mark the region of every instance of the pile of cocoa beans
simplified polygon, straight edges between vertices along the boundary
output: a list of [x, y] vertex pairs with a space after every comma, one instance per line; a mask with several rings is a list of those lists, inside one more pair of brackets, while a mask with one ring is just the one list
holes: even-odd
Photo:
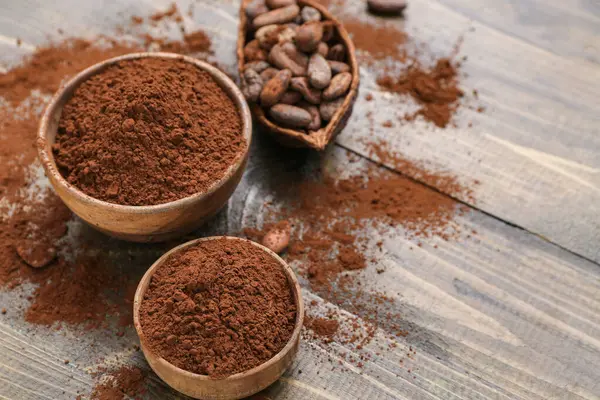
[[301, 7], [296, 0], [253, 0], [244, 11], [248, 18], [248, 24], [246, 42], [244, 49], [244, 67], [242, 75], [242, 88], [247, 100], [258, 104], [264, 109], [267, 116], [278, 125], [307, 132], [316, 131], [327, 124], [341, 106], [350, 88], [353, 78], [346, 47], [340, 40], [336, 27], [332, 21], [324, 19], [320, 11], [310, 6]]

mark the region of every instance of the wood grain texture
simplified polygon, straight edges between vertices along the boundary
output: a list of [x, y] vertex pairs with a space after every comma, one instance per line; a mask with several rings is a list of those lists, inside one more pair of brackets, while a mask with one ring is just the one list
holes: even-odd
[[[382, 290], [390, 296], [410, 335], [396, 340], [398, 347], [390, 351], [387, 332], [379, 331], [374, 342], [364, 349], [373, 356], [361, 369], [339, 357], [354, 350], [342, 345], [304, 341], [292, 369], [264, 393], [270, 399], [600, 399], [600, 266], [561, 249], [538, 237], [473, 209], [455, 222], [465, 234], [449, 243], [436, 237], [416, 242], [400, 230], [384, 237], [384, 251], [373, 261], [387, 271], [376, 275], [373, 264], [361, 274], [367, 290]], [[480, 115], [465, 110], [459, 121], [474, 120], [474, 128], [439, 131], [421, 123], [390, 131], [379, 127], [392, 110], [403, 112], [393, 97], [378, 92], [371, 73], [363, 70], [362, 94], [372, 92], [377, 100], [368, 105], [358, 102], [354, 116], [338, 143], [365, 154], [370, 150], [362, 141], [373, 125], [372, 138], [386, 138], [404, 157], [459, 174], [467, 183], [476, 178], [482, 182], [476, 191], [477, 206], [594, 259], [598, 260], [598, 149], [596, 101], [598, 80], [588, 78], [598, 71], [592, 63], [566, 59], [560, 51], [554, 53], [534, 47], [545, 35], [531, 36], [531, 28], [518, 31], [529, 40], [516, 39], [478, 22], [475, 35], [465, 37], [464, 54], [468, 54], [466, 87], [478, 89], [489, 111]], [[148, 368], [140, 353], [131, 349], [138, 340], [132, 327], [120, 338], [111, 330], [82, 331], [78, 326], [54, 330], [25, 323], [21, 309], [31, 286], [15, 291], [0, 291], [0, 306], [8, 308], [7, 316], [0, 316], [0, 399], [73, 399], [79, 392], [88, 395], [94, 383], [88, 373], [98, 365], [130, 364]], [[58, 5], [32, 0], [0, 4], [0, 41], [3, 62], [25, 52], [61, 26], [74, 35], [99, 33], [127, 20], [129, 14], [148, 15], [150, 7], [165, 9], [170, 1], [85, 3], [63, 0]], [[347, 152], [334, 146], [320, 159], [305, 152], [281, 149], [262, 135], [256, 135], [246, 175], [226, 208], [195, 236], [234, 234], [265, 219], [264, 201], [273, 198], [273, 188], [285, 170], [323, 164], [341, 174], [358, 173], [367, 160], [358, 163], [358, 171], [348, 171]], [[409, 30], [420, 28], [419, 39], [430, 42], [434, 51], [446, 52], [470, 23], [463, 10], [474, 9], [474, 1], [445, 0], [445, 4], [430, 1], [411, 2]], [[194, 2], [194, 18], [184, 17], [190, 29], [204, 25], [214, 38], [215, 57], [233, 72], [237, 3], [216, 1]], [[139, 277], [163, 252], [165, 248], [124, 243], [107, 238], [74, 220], [69, 234], [95, 242], [124, 266], [122, 273]], [[151, 375], [146, 399], [178, 399], [183, 398]], [[304, 281], [303, 296], [324, 309], [335, 306], [314, 295]], [[372, 125], [359, 110], [366, 106], [381, 110]], [[19, 35], [27, 44], [18, 50], [10, 41]], [[360, 4], [352, 1], [346, 12], [358, 12]], [[405, 356], [411, 347], [417, 351], [410, 359]], [[191, 2], [178, 2], [185, 11]]]

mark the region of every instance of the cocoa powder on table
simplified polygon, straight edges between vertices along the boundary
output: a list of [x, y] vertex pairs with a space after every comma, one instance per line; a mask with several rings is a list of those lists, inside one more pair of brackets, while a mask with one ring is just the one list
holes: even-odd
[[250, 369], [263, 363], [278, 353], [288, 342], [294, 329], [296, 317], [296, 308], [291, 288], [281, 265], [270, 255], [246, 241], [222, 238], [201, 242], [169, 257], [165, 263], [155, 271], [140, 307], [140, 320], [147, 344], [151, 350], [174, 365], [188, 371], [217, 378], [221, 378]]
[[221, 178], [240, 155], [245, 145], [240, 116], [233, 101], [208, 73], [184, 61], [148, 58], [122, 61], [93, 76], [79, 86], [72, 97], [64, 106], [53, 150], [61, 174], [71, 183], [92, 197], [113, 203], [136, 206], [161, 204], [183, 198], [205, 190], [214, 182]]

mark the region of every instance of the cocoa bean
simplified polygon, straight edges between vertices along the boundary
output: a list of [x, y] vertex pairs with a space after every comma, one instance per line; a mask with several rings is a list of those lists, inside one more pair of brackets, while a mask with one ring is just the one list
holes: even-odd
[[331, 41], [335, 37], [336, 31], [336, 27], [334, 22], [332, 21], [323, 21], [322, 24], [323, 30], [323, 34], [322, 41], [327, 42]]
[[322, 17], [320, 12], [316, 9], [312, 7], [308, 6], [305, 6], [301, 11], [301, 15], [303, 22], [320, 21]]
[[271, 64], [281, 69], [288, 69], [292, 72], [294, 76], [301, 76], [306, 75], [306, 68], [298, 64], [287, 55], [282, 49], [281, 45], [277, 44], [271, 50], [269, 54], [269, 60]]
[[273, 78], [266, 82], [260, 94], [261, 105], [265, 107], [270, 107], [279, 102], [279, 101], [289, 87], [292, 75], [291, 71], [285, 69], [278, 72]]
[[266, 5], [264, 0], [255, 0], [251, 2], [246, 6], [246, 14], [250, 20], [252, 20], [259, 15], [260, 15], [269, 11], [269, 9]]
[[317, 53], [321, 54], [323, 57], [327, 57], [329, 49], [329, 46], [324, 42], [320, 42], [317, 47]]
[[310, 57], [309, 64], [307, 72], [310, 84], [314, 87], [318, 89], [322, 89], [326, 88], [330, 84], [332, 76], [331, 69], [325, 58], [319, 53], [315, 53]]
[[257, 101], [261, 93], [264, 83], [264, 82], [259, 73], [254, 70], [255, 69], [247, 68], [244, 71], [242, 78], [242, 91], [247, 100], [254, 102]]
[[262, 71], [260, 75], [264, 82], [266, 82], [273, 78], [279, 71], [278, 69], [271, 67], [270, 67]]
[[246, 63], [244, 67], [246, 69], [251, 69], [259, 73], [263, 72], [265, 70], [270, 67], [269, 63], [265, 61], [251, 61], [253, 62]]
[[258, 40], [252, 40], [245, 45], [244, 52], [245, 62], [258, 61], [263, 61], [267, 60], [267, 54], [259, 45]]
[[291, 79], [290, 87], [294, 90], [300, 92], [305, 100], [313, 104], [319, 104], [321, 101], [321, 91], [317, 89], [311, 87], [309, 83], [308, 78], [304, 77], [296, 77]]
[[291, 230], [291, 226], [288, 221], [277, 223], [277, 226], [268, 231], [263, 238], [261, 244], [276, 253], [281, 253], [289, 245]]
[[297, 49], [295, 44], [291, 42], [286, 42], [281, 45], [282, 48], [287, 55], [297, 64], [304, 68], [308, 67], [309, 58], [305, 54], [301, 52]]
[[329, 49], [329, 53], [328, 54], [327, 59], [335, 61], [339, 61], [341, 62], [345, 61], [346, 57], [346, 50], [344, 45], [342, 44], [336, 44]]
[[296, 37], [296, 45], [299, 50], [305, 52], [310, 53], [314, 51], [323, 37], [323, 25], [319, 22], [310, 22], [304, 24], [299, 27]]
[[318, 107], [312, 104], [303, 101], [299, 103], [298, 102], [297, 106], [307, 111], [311, 114], [312, 120], [310, 124], [306, 127], [310, 131], [315, 131], [321, 129], [322, 123], [320, 113]]
[[253, 19], [253, 26], [257, 28], [268, 25], [275, 24], [282, 24], [293, 21], [299, 14], [300, 10], [297, 4], [293, 4], [288, 6], [272, 10], [268, 12], [262, 14]]
[[369, 11], [376, 14], [401, 14], [407, 6], [407, 2], [404, 0], [367, 0], [367, 3]]
[[322, 95], [322, 99], [326, 101], [330, 101], [339, 97], [345, 94], [349, 90], [352, 80], [352, 74], [348, 72], [344, 72], [338, 74], [333, 77], [329, 86], [323, 91]]
[[270, 116], [277, 122], [288, 127], [303, 128], [307, 127], [312, 121], [312, 117], [309, 112], [301, 108], [292, 105], [282, 104], [277, 104], [270, 109]]
[[297, 5], [297, 1], [295, 0], [266, 0], [266, 4], [269, 8], [274, 9], [280, 8], [292, 5]]
[[258, 40], [260, 47], [268, 51], [276, 44], [281, 43], [288, 42], [293, 40], [296, 34], [294, 30], [284, 25], [268, 25], [262, 27], [258, 29], [255, 35], [256, 40]]
[[284, 93], [284, 94], [279, 101], [280, 104], [284, 104], [293, 105], [297, 104], [298, 102], [302, 100], [302, 95], [298, 92], [289, 90]]
[[328, 60], [328, 62], [332, 71], [332, 74], [336, 74], [344, 72], [349, 72], [351, 67], [347, 64], [342, 62], [330, 60]]
[[322, 120], [326, 121], [330, 121], [338, 110], [339, 110], [343, 103], [345, 98], [341, 97], [337, 99], [329, 102], [325, 102], [320, 105], [319, 109]]

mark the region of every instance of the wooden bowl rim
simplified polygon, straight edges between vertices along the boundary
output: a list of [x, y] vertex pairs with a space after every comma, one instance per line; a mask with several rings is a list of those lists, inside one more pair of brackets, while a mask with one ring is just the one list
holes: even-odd
[[[354, 44], [343, 24], [337, 18], [332, 15], [326, 7], [312, 0], [297, 0], [299, 5], [308, 6], [315, 8], [325, 17], [325, 21], [332, 21], [336, 27], [344, 43], [347, 47], [348, 57], [348, 62], [352, 70], [352, 83], [342, 105], [325, 127], [323, 127], [311, 134], [279, 126], [275, 124], [267, 118], [262, 107], [253, 103], [251, 106], [258, 121], [273, 132], [296, 139], [318, 150], [324, 149], [331, 139], [338, 125], [341, 121], [344, 115], [350, 108], [358, 89], [360, 81], [360, 72]], [[240, 23], [238, 33], [237, 56], [238, 54], [238, 72], [242, 74], [245, 63], [243, 50], [245, 45], [247, 20], [248, 20], [244, 7], [253, 0], [242, 0], [240, 8]]]
[[[240, 89], [227, 75], [215, 67], [203, 61], [187, 56], [174, 53], [162, 52], [138, 52], [124, 55], [105, 60], [90, 66], [73, 77], [54, 94], [41, 119], [36, 142], [39, 156], [46, 173], [52, 175], [57, 185], [61, 186], [80, 202], [88, 206], [94, 206], [127, 214], [156, 214], [187, 207], [212, 195], [222, 187], [234, 176], [238, 169], [244, 165], [244, 161], [249, 151], [252, 139], [252, 119], [249, 107]], [[225, 174], [205, 190], [180, 199], [160, 204], [137, 206], [112, 203], [95, 198], [85, 193], [65, 179], [57, 168], [48, 138], [50, 124], [53, 116], [59, 110], [62, 114], [62, 108], [71, 97], [67, 98], [67, 92], [73, 92], [86, 80], [118, 62], [144, 58], [156, 58], [185, 61], [208, 73], [233, 101], [239, 113], [242, 124], [242, 133], [245, 139], [246, 145], [234, 163], [228, 167]]]
[[300, 336], [304, 318], [304, 306], [299, 283], [295, 274], [288, 264], [274, 252], [262, 245], [248, 239], [230, 236], [214, 236], [195, 239], [182, 244], [172, 249], [160, 257], [146, 272], [138, 284], [134, 297], [133, 310], [134, 326], [143, 345], [146, 341], [142, 328], [139, 314], [143, 297], [150, 283], [150, 279], [158, 268], [172, 255], [201, 242], [221, 239], [243, 241], [251, 244], [273, 257], [282, 267], [290, 285], [296, 305], [296, 319], [294, 329], [286, 345], [275, 355], [263, 363], [251, 369], [231, 375], [222, 379], [211, 378], [207, 375], [198, 374], [179, 368], [153, 352], [148, 346], [144, 346], [158, 363], [178, 374], [200, 381], [217, 381], [225, 383], [233, 381], [239, 381], [260, 373], [281, 360], [292, 350]]

